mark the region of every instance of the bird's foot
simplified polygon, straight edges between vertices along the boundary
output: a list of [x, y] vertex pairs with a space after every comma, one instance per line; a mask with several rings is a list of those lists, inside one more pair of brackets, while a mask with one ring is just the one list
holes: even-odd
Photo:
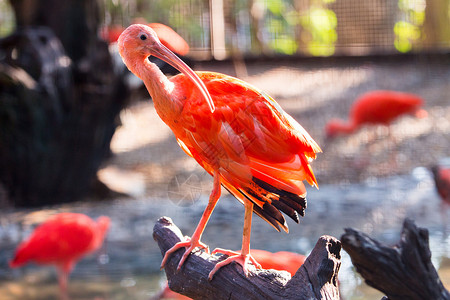
[[164, 268], [171, 254], [172, 254], [182, 247], [186, 248], [185, 252], [182, 257], [177, 267], [177, 270], [179, 270], [189, 255], [193, 250], [198, 247], [201, 249], [205, 249], [208, 254], [209, 252], [209, 247], [198, 239], [194, 240], [189, 237], [185, 236], [186, 241], [176, 243], [173, 247], [166, 251], [160, 267], [162, 269]]
[[216, 265], [209, 274], [208, 279], [211, 280], [217, 271], [224, 266], [229, 264], [234, 261], [242, 266], [245, 276], [248, 276], [248, 266], [253, 265], [256, 269], [261, 269], [261, 265], [249, 254], [243, 255], [242, 253], [234, 251], [217, 248], [211, 254], [220, 253], [230, 256], [222, 261], [216, 264]]

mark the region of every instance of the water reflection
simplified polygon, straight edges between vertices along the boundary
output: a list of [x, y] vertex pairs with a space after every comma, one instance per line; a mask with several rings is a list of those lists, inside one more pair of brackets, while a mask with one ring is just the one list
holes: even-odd
[[[35, 212], [17, 209], [1, 212], [0, 240], [0, 293], [3, 299], [50, 299], [56, 297], [58, 291], [56, 278], [52, 268], [38, 268], [32, 265], [18, 270], [10, 270], [6, 263], [12, 256], [15, 245], [30, 233], [33, 225], [53, 213], [67, 211], [84, 213], [94, 218], [104, 214], [111, 218], [112, 225], [104, 247], [100, 252], [80, 261], [71, 276], [69, 292], [73, 299], [147, 299], [158, 291], [164, 279], [164, 274], [159, 269], [161, 254], [152, 237], [153, 225], [160, 216], [169, 215], [185, 234], [191, 235], [207, 202], [207, 194], [203, 194], [189, 205], [179, 205], [165, 198], [120, 199], [112, 201], [64, 205]], [[347, 226], [359, 229], [388, 244], [395, 243], [399, 238], [402, 223], [405, 216], [414, 219], [417, 225], [429, 229], [432, 259], [446, 287], [450, 288], [450, 238], [444, 229], [440, 211], [440, 200], [435, 191], [431, 175], [426, 168], [416, 168], [410, 175], [381, 178], [370, 178], [360, 184], [321, 185], [320, 191], [309, 188], [309, 201], [306, 216], [297, 224], [289, 220], [290, 234], [278, 233], [259, 218], [254, 218], [252, 237], [252, 247], [274, 252], [282, 250], [308, 254], [320, 236], [325, 234], [340, 237]], [[231, 195], [223, 195], [206, 229], [203, 240], [210, 248], [221, 247], [236, 249], [240, 248], [244, 209]], [[343, 253], [340, 274], [341, 290], [345, 299], [381, 299], [381, 294], [365, 286], [360, 278], [354, 271], [347, 253]]]

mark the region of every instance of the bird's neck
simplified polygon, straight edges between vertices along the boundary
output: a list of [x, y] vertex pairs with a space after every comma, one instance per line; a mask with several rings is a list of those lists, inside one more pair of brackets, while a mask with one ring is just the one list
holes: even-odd
[[352, 133], [356, 130], [357, 126], [354, 122], [350, 121], [347, 122], [342, 120], [334, 120], [330, 122], [329, 129], [329, 130], [332, 135], [346, 134], [350, 134]]
[[159, 115], [166, 123], [175, 118], [182, 110], [183, 104], [176, 90], [175, 84], [168, 79], [161, 71], [155, 63], [151, 63], [146, 57], [142, 63], [132, 65], [132, 72], [142, 79], [153, 101], [156, 110]]
[[100, 217], [99, 217], [96, 223], [97, 224], [96, 237], [94, 241], [93, 240], [92, 249], [96, 249], [100, 248], [109, 229], [110, 225], [110, 220], [108, 217], [102, 216]]
[[346, 122], [340, 123], [340, 131], [346, 134], [348, 134], [353, 133], [356, 129], [356, 125], [353, 123], [349, 121], [350, 122]]

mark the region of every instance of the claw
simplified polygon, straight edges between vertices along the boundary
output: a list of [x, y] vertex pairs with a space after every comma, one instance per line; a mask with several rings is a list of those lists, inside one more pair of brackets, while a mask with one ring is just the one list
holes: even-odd
[[177, 243], [171, 248], [167, 250], [162, 261], [160, 268], [162, 270], [165, 266], [170, 256], [171, 255], [179, 249], [183, 247], [187, 248], [186, 249], [177, 267], [177, 270], [181, 270], [180, 269], [191, 252], [195, 250], [195, 248], [199, 247], [201, 249], [205, 249], [208, 254], [209, 254], [209, 247], [205, 244], [199, 241], [200, 240], [195, 241], [185, 235], [185, 241], [181, 241]]
[[216, 248], [211, 254], [220, 253], [230, 256], [222, 261], [216, 264], [209, 274], [208, 279], [211, 280], [217, 271], [224, 266], [229, 264], [234, 261], [242, 266], [245, 276], [248, 276], [248, 266], [253, 266], [258, 269], [261, 269], [261, 265], [249, 254], [244, 255], [238, 252], [224, 249]]

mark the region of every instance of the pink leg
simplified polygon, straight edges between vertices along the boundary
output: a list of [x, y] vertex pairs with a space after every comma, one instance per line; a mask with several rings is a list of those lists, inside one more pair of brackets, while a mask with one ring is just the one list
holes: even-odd
[[63, 300], [69, 300], [68, 292], [67, 288], [67, 284], [69, 273], [66, 271], [60, 268], [57, 268], [58, 274], [58, 280], [60, 291], [60, 299]]
[[440, 206], [440, 211], [443, 229], [443, 232], [446, 239], [448, 234], [447, 214], [449, 212], [447, 211], [450, 207], [450, 205], [447, 203], [443, 201], [441, 201]]
[[205, 249], [209, 252], [208, 246], [201, 242], [200, 241], [203, 232], [214, 208], [220, 196], [221, 193], [220, 176], [217, 170], [214, 174], [214, 183], [212, 192], [211, 192], [208, 204], [191, 238], [187, 238], [187, 240], [183, 242], [179, 242], [176, 244], [165, 253], [161, 266], [161, 270], [164, 267], [170, 255], [182, 247], [186, 247], [185, 252], [180, 261], [177, 268], [179, 270], [183, 264], [190, 253], [197, 247]]
[[222, 267], [229, 264], [234, 261], [241, 265], [246, 276], [248, 276], [248, 265], [251, 263], [257, 267], [255, 268], [261, 268], [260, 264], [250, 255], [250, 243], [251, 227], [253, 208], [253, 203], [247, 200], [244, 204], [245, 208], [244, 227], [243, 231], [243, 235], [242, 248], [240, 253], [234, 251], [226, 250], [218, 248], [213, 251], [213, 253], [222, 253], [230, 256], [217, 264], [209, 274], [208, 279], [211, 280], [216, 272]]

